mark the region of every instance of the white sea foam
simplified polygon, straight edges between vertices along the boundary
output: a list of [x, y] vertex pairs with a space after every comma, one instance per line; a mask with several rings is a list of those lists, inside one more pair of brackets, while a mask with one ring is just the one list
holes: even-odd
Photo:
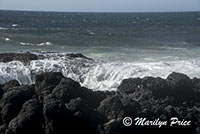
[[34, 44], [30, 43], [28, 43], [20, 42], [21, 45], [26, 46], [34, 46]]
[[87, 31], [90, 35], [94, 35], [95, 33], [90, 30], [87, 30]]
[[21, 84], [32, 84], [30, 69], [22, 63], [18, 61], [11, 61], [13, 62], [5, 63], [0, 63], [0, 83], [3, 83], [10, 80], [14, 79], [18, 80]]
[[6, 41], [7, 43], [7, 41], [11, 41], [11, 39], [6, 37], [2, 37], [2, 39]]
[[81, 83], [81, 85], [94, 90], [115, 90], [120, 84], [123, 79], [128, 78], [134, 78], [138, 77], [142, 78], [146, 76], [150, 76], [166, 78], [171, 72], [178, 72], [186, 74], [191, 77], [200, 77], [200, 59], [176, 61], [162, 62], [150, 62], [124, 63], [110, 62], [112, 63], [98, 62], [82, 58], [69, 58], [69, 57], [56, 54], [49, 54], [48, 58], [41, 60], [35, 60], [30, 62], [30, 64], [26, 65], [18, 61], [14, 61], [7, 63], [0, 63], [0, 83], [3, 83], [9, 80], [14, 79], [18, 80], [21, 84], [30, 84], [34, 83], [35, 79], [34, 78], [36, 74], [44, 72], [62, 72], [63, 75]]
[[96, 33], [92, 32], [89, 32], [90, 35], [94, 35]]
[[12, 24], [13, 27], [17, 27], [19, 25], [17, 24]]
[[188, 48], [182, 47], [170, 47], [167, 46], [163, 47], [159, 47], [162, 49], [175, 50], [186, 50]]
[[46, 42], [37, 44], [35, 45], [39, 46], [49, 46], [53, 44], [50, 42]]
[[53, 44], [50, 42], [39, 43], [37, 44], [30, 43], [26, 42], [28, 43], [20, 42], [21, 45], [26, 46], [51, 46]]
[[0, 30], [8, 30], [8, 28], [6, 28], [0, 27]]

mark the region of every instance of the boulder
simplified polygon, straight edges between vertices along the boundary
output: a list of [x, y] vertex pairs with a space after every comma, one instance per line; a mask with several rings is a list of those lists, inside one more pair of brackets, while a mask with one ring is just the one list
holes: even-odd
[[17, 88], [16, 88], [4, 94], [1, 100], [1, 106], [2, 108], [1, 113], [2, 119], [6, 124], [9, 123], [10, 120], [17, 116], [17, 115], [20, 111], [22, 107], [22, 106], [27, 100], [31, 99], [34, 94], [34, 87], [30, 86], [21, 86]]
[[72, 112], [74, 116], [74, 120], [76, 124], [76, 128], [80, 130], [80, 131], [84, 133], [88, 133], [91, 134], [96, 133], [97, 129], [99, 124], [103, 123], [105, 120], [103, 116], [98, 113], [98, 112], [94, 110], [79, 97], [75, 99], [71, 99], [69, 103], [65, 104], [67, 108], [68, 109]]
[[194, 93], [192, 84], [192, 80], [186, 75], [185, 74], [177, 73], [174, 72], [172, 73], [168, 76], [166, 80], [167, 80], [172, 88], [171, 92], [169, 92], [170, 95], [175, 97], [176, 104], [177, 103], [181, 103], [185, 101], [191, 101], [193, 99]]
[[56, 97], [51, 94], [45, 96], [43, 103], [43, 113], [45, 120], [45, 134], [57, 134], [69, 132], [73, 132], [74, 127], [76, 126], [73, 122], [73, 115], [70, 110], [68, 110], [64, 104], [60, 100], [56, 99]]
[[81, 87], [79, 83], [72, 80], [73, 79], [67, 78], [62, 78], [62, 79], [59, 84], [55, 87], [52, 93], [56, 97], [63, 102], [69, 102], [69, 100], [73, 98], [77, 98], [79, 95], [81, 91]]
[[140, 106], [138, 102], [133, 100], [129, 97], [128, 96], [124, 97], [119, 95], [113, 95], [115, 96], [108, 97], [102, 101], [99, 107], [98, 108], [98, 112], [102, 113], [108, 120], [116, 119], [117, 120], [121, 120], [125, 117], [127, 116], [131, 117], [135, 117], [136, 116], [138, 111], [140, 108]]
[[24, 103], [22, 108], [20, 112], [17, 117], [10, 121], [7, 132], [17, 134], [44, 134], [44, 129], [42, 127], [44, 123], [43, 115], [42, 110], [42, 105], [38, 103], [37, 99], [31, 99]]
[[7, 92], [13, 89], [13, 87], [15, 87], [20, 86], [19, 82], [16, 80], [11, 80], [7, 82], [2, 85], [2, 87], [5, 93], [6, 92]]
[[108, 92], [94, 91], [93, 91], [84, 87], [82, 87], [77, 93], [78, 96], [82, 98], [85, 102], [86, 103], [92, 108], [96, 109], [101, 104], [99, 103], [107, 97], [114, 94]]
[[199, 95], [200, 91], [200, 79], [196, 78], [193, 78], [192, 81], [193, 88], [194, 92], [198, 93]]
[[130, 79], [126, 79], [122, 80], [121, 84], [120, 85], [117, 89], [120, 93], [125, 94], [130, 94], [136, 92], [134, 91], [141, 88], [141, 81], [143, 81], [139, 78], [128, 78]]
[[79, 83], [69, 78], [63, 78], [60, 82], [53, 90], [52, 94], [53, 94], [59, 99], [64, 102], [68, 103], [69, 101], [70, 100], [75, 98], [80, 97], [89, 105], [94, 108], [97, 108], [102, 100], [106, 98], [109, 93], [96, 91], [95, 92], [89, 89], [82, 87], [81, 87]]
[[50, 94], [55, 87], [59, 84], [61, 80], [64, 76], [63, 77], [62, 73], [58, 72], [48, 72], [44, 73], [41, 74], [37, 75], [36, 74], [35, 90], [36, 94], [39, 95], [44, 96]]
[[109, 97], [103, 100], [98, 108], [98, 112], [102, 113], [108, 120], [114, 119], [118, 119], [123, 117], [124, 115], [123, 106], [123, 102], [122, 104], [120, 97], [118, 95], [114, 95], [116, 96]]
[[147, 89], [151, 90], [153, 96], [157, 98], [166, 98], [168, 96], [172, 89], [169, 84], [168, 81], [165, 80], [159, 77], [155, 78], [151, 77], [146, 77], [142, 80], [142, 84], [145, 89]]

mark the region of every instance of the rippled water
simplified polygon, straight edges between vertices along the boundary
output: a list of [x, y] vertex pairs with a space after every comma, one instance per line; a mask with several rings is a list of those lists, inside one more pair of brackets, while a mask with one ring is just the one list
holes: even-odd
[[0, 52], [17, 51], [33, 51], [68, 52], [77, 52], [82, 53], [92, 58], [107, 61], [126, 61], [130, 62], [141, 61], [149, 62], [154, 61], [160, 61], [193, 59], [200, 56], [199, 52], [200, 48], [200, 12], [180, 13], [62, 13], [40, 12], [22, 12], [0, 11], [0, 43], [1, 47]]
[[[83, 85], [94, 90], [115, 90], [123, 79], [133, 77], [141, 77], [150, 76], [166, 78], [172, 71], [184, 73], [192, 77], [200, 77], [200, 12], [180, 13], [62, 13], [40, 12], [22, 12], [0, 11], [0, 52], [22, 52], [31, 51], [39, 53], [42, 51], [49, 52], [53, 52], [50, 58], [40, 60], [32, 61], [28, 65], [18, 61], [14, 61], [7, 63], [0, 63], [0, 83], [13, 79], [17, 79], [21, 84], [32, 84], [35, 80], [34, 76], [39, 73], [52, 71], [57, 72], [62, 72], [64, 76], [69, 77], [79, 82]], [[71, 53], [69, 52], [81, 53], [95, 60], [94, 61], [78, 58], [73, 59], [66, 57], [58, 53]]]

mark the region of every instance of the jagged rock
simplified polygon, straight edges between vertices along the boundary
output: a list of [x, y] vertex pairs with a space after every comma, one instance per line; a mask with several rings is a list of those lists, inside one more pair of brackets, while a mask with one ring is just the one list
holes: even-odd
[[97, 108], [101, 101], [107, 97], [107, 93], [105, 92], [100, 92], [98, 91], [94, 92], [91, 90], [80, 86], [80, 84], [69, 78], [63, 78], [60, 83], [56, 86], [52, 93], [53, 94], [59, 99], [63, 101], [64, 102], [69, 102], [69, 100], [75, 98], [79, 97], [83, 98], [86, 103], [95, 108], [95, 107]]
[[171, 92], [169, 93], [170, 95], [175, 97], [176, 101], [176, 103], [187, 101], [189, 101], [193, 99], [192, 96], [194, 96], [194, 93], [192, 84], [192, 80], [186, 75], [178, 73], [173, 72], [173, 73], [170, 74], [167, 78], [167, 80], [172, 88]]
[[118, 90], [120, 93], [125, 94], [123, 93], [128, 94], [134, 93], [136, 89], [140, 89], [141, 87], [141, 81], [143, 81], [139, 78], [129, 78], [131, 79], [126, 79], [122, 80], [121, 84], [120, 85], [117, 90]]
[[108, 96], [113, 94], [108, 92], [93, 91], [84, 87], [82, 87], [78, 92], [77, 90], [77, 95], [83, 99], [84, 99], [85, 103], [86, 103], [91, 107], [97, 109], [100, 104], [101, 101], [107, 97]]
[[76, 126], [73, 122], [73, 116], [70, 110], [67, 109], [63, 103], [51, 94], [50, 94], [44, 98], [43, 105], [43, 112], [45, 120], [45, 134], [57, 134], [65, 132], [72, 132], [74, 127]]
[[18, 87], [4, 94], [1, 100], [1, 106], [2, 108], [1, 113], [2, 119], [6, 124], [9, 123], [10, 120], [17, 116], [17, 115], [21, 109], [23, 104], [28, 100], [32, 98], [32, 97], [35, 93], [34, 92], [34, 88], [31, 86], [20, 86], [22, 87]]
[[60, 82], [55, 88], [52, 93], [52, 94], [56, 95], [54, 96], [56, 97], [63, 102], [69, 102], [70, 99], [79, 97], [79, 94], [81, 90], [81, 87], [79, 83], [72, 80], [73, 79], [67, 78], [63, 78]]
[[[199, 85], [200, 80], [196, 78], [192, 80], [185, 75], [178, 73], [173, 73], [169, 75], [167, 79], [149, 77], [141, 78], [134, 78], [123, 80], [116, 92], [109, 92], [93, 91], [84, 87], [81, 87], [79, 83], [69, 78], [64, 78], [61, 73], [51, 73], [53, 72], [37, 75], [36, 80], [36, 84], [27, 86], [18, 85], [16, 81], [11, 81], [0, 86], [0, 95], [2, 94], [0, 105], [1, 116], [0, 117], [0, 134], [21, 134], [26, 133], [51, 134], [70, 133], [68, 132], [79, 133], [96, 134], [120, 134], [125, 133], [129, 134], [133, 133], [173, 133], [182, 130], [187, 133], [196, 134], [200, 131], [198, 127], [200, 123]], [[125, 127], [122, 122], [123, 118], [128, 116], [133, 119], [139, 116], [154, 120], [156, 117], [165, 120], [169, 120], [173, 115], [181, 119], [187, 119], [192, 121], [192, 125], [189, 127], [170, 127], [168, 126], [161, 128], [146, 126], [141, 127], [133, 125], [129, 127]]]
[[123, 107], [123, 105], [121, 101], [119, 96], [118, 95], [114, 95], [116, 96], [109, 97], [103, 100], [98, 108], [98, 112], [102, 113], [106, 116], [108, 120], [122, 118], [124, 114]]
[[124, 116], [128, 116], [134, 118], [138, 113], [139, 110], [140, 112], [141, 107], [138, 101], [133, 100], [132, 98], [127, 96], [126, 94], [125, 96], [124, 96], [120, 98], [123, 105], [123, 109], [125, 112], [124, 111]]
[[0, 134], [5, 134], [5, 133], [7, 129], [7, 127], [4, 123], [1, 127], [0, 125]]
[[195, 92], [199, 94], [200, 92], [200, 79], [196, 78], [195, 77], [192, 81], [193, 89]]
[[2, 96], [4, 92], [4, 90], [2, 89], [2, 85], [0, 85], [0, 100]]
[[67, 108], [68, 109], [73, 113], [75, 120], [77, 128], [78, 129], [82, 131], [80, 132], [92, 134], [97, 132], [96, 131], [98, 127], [98, 125], [104, 122], [104, 118], [96, 111], [95, 111], [88, 105], [79, 97], [78, 98], [70, 100], [70, 102], [66, 104], [65, 104]]
[[81, 58], [89, 60], [94, 60], [92, 59], [87, 57], [80, 53], [70, 53], [65, 55], [73, 59], [76, 58]]
[[24, 103], [22, 108], [20, 112], [17, 117], [10, 121], [10, 122], [8, 126], [8, 130], [9, 129], [7, 133], [22, 134], [43, 134], [44, 132], [44, 128], [43, 130], [42, 126], [44, 122], [42, 110], [42, 105], [38, 103], [39, 102], [35, 99], [31, 99]]
[[16, 80], [11, 80], [7, 82], [2, 85], [2, 87], [5, 93], [6, 92], [7, 92], [13, 89], [13, 87], [15, 87], [20, 86], [19, 82]]
[[134, 100], [139, 101], [147, 100], [152, 97], [152, 91], [149, 89], [144, 87], [148, 86], [147, 85], [147, 82], [144, 82], [143, 79], [137, 78], [132, 78], [128, 79], [124, 79], [121, 83], [117, 90], [118, 93], [123, 95], [124, 94], [128, 95], [130, 97]]
[[165, 80], [159, 77], [155, 78], [151, 77], [145, 77], [142, 81], [144, 88], [147, 89], [151, 90], [153, 96], [159, 98], [164, 98], [168, 96], [169, 96], [169, 92], [171, 92], [172, 88], [169, 84], [168, 81]]
[[99, 131], [99, 134], [116, 134], [123, 133], [123, 131], [122, 131], [124, 127], [121, 120], [119, 121], [115, 119], [111, 119], [113, 120], [109, 120], [108, 122], [104, 123], [102, 127]]
[[130, 98], [126, 97], [126, 98], [123, 97], [118, 95], [114, 95], [114, 96], [109, 97], [103, 100], [98, 108], [98, 110], [101, 114], [102, 112], [108, 120], [116, 119], [117, 120], [122, 120], [124, 117], [129, 116], [133, 117], [137, 115], [137, 113], [140, 107], [139, 103], [135, 101]]
[[58, 72], [46, 72], [48, 73], [44, 73], [37, 75], [36, 74], [35, 90], [36, 94], [39, 95], [45, 96], [51, 93], [52, 91], [59, 83], [64, 76], [63, 77], [62, 73]]
[[4, 53], [0, 54], [0, 62], [5, 62], [16, 61], [14, 60], [20, 61], [24, 63], [27, 63], [31, 61], [32, 60], [38, 60], [39, 58], [39, 56], [28, 52], [26, 53]]

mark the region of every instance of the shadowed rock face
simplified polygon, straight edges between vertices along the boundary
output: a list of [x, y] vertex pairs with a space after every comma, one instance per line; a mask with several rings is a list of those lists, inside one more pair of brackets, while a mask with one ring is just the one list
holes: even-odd
[[[20, 84], [14, 80], [10, 81], [0, 86], [0, 94], [1, 98], [0, 103], [0, 134], [52, 134], [71, 133], [104, 134], [112, 134], [153, 133], [180, 133], [180, 131], [190, 134], [196, 134], [200, 133], [200, 101], [200, 79], [196, 78], [192, 79], [183, 74], [175, 73], [170, 74], [167, 79], [148, 77], [142, 78], [132, 78], [123, 80], [116, 92], [107, 92], [93, 91], [84, 87], [81, 87], [79, 83], [72, 80], [72, 79], [63, 77], [61, 73], [44, 73], [36, 76], [36, 81], [35, 85], [25, 86]], [[136, 126], [133, 124], [129, 127], [125, 127], [122, 122], [123, 118], [127, 116], [131, 117], [133, 120], [137, 117], [144, 117], [150, 120], [158, 119], [169, 121], [171, 117], [176, 117], [180, 119], [191, 120], [192, 122], [190, 126], [164, 126], [160, 128], [156, 126]]]

